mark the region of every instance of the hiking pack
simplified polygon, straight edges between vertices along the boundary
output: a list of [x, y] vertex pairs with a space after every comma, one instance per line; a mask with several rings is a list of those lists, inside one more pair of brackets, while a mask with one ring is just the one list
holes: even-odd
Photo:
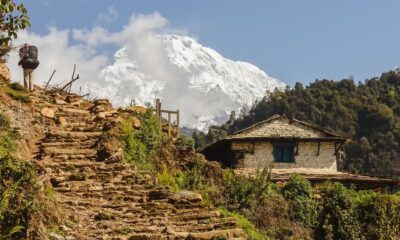
[[38, 53], [38, 48], [35, 46], [25, 46], [20, 48], [19, 53], [21, 60], [20, 62], [23, 68], [26, 69], [35, 69], [39, 66]]

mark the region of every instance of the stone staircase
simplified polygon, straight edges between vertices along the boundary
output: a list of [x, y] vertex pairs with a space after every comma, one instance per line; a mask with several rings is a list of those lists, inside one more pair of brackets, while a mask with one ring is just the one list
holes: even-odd
[[[36, 106], [43, 106], [46, 110], [41, 110], [43, 115], [48, 115], [48, 127], [46, 137], [38, 142], [38, 150], [36, 160], [42, 165], [50, 179], [54, 189], [57, 193], [57, 200], [60, 205], [65, 216], [65, 221], [61, 228], [65, 237], [60, 239], [78, 240], [95, 239], [124, 239], [135, 240], [158, 239], [246, 239], [245, 235], [242, 230], [238, 228], [234, 219], [222, 216], [219, 212], [203, 205], [198, 194], [190, 192], [173, 193], [164, 187], [157, 186], [151, 174], [145, 171], [136, 171], [128, 164], [121, 161], [112, 161], [98, 158], [98, 142], [109, 117], [112, 118], [119, 114], [116, 110], [102, 109], [102, 105], [96, 105], [99, 101], [87, 101], [76, 95], [45, 94], [39, 89], [32, 97]], [[101, 115], [101, 109], [106, 111]]]

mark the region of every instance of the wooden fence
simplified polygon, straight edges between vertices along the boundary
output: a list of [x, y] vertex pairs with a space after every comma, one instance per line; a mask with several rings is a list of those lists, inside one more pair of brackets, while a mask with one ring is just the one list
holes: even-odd
[[[180, 129], [180, 114], [179, 110], [174, 111], [170, 110], [163, 110], [161, 107], [161, 103], [160, 99], [157, 99], [156, 102], [155, 111], [155, 115], [160, 124], [160, 126], [163, 130], [167, 130], [168, 136], [169, 137], [175, 138], [179, 138], [180, 134], [179, 127]], [[167, 119], [166, 117], [167, 122], [165, 124], [164, 117], [166, 115], [167, 115]], [[175, 121], [173, 123], [173, 116], [175, 117]]]

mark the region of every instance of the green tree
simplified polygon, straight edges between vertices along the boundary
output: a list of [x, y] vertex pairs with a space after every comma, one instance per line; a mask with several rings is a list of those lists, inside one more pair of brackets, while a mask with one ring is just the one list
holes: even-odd
[[27, 11], [23, 4], [17, 4], [12, 0], [0, 0], [0, 58], [4, 60], [4, 58], [10, 49], [10, 43], [12, 40], [17, 38], [17, 32], [22, 29], [24, 29], [30, 26], [30, 23]]

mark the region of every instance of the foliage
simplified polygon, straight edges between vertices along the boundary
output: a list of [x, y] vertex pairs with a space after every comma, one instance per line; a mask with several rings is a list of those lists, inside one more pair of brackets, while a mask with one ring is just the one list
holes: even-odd
[[266, 240], [268, 239], [265, 234], [261, 233], [252, 223], [243, 216], [240, 214], [233, 212], [231, 212], [225, 209], [220, 209], [220, 211], [225, 215], [234, 218], [237, 222], [239, 227], [243, 229], [246, 233], [248, 235], [248, 239], [253, 240]]
[[164, 186], [168, 186], [171, 191], [174, 192], [179, 192], [181, 189], [183, 174], [181, 173], [175, 174], [171, 171], [165, 166], [163, 166], [163, 170], [161, 172], [157, 173], [157, 179], [159, 184]]
[[139, 114], [138, 117], [141, 122], [141, 127], [137, 129], [134, 127], [134, 123], [131, 118], [125, 120], [120, 123], [119, 127], [121, 134], [121, 139], [124, 144], [125, 156], [128, 162], [142, 169], [153, 169], [154, 167], [153, 159], [161, 143], [161, 131], [160, 127], [152, 113], [150, 109], [147, 112]]
[[293, 174], [282, 190], [283, 197], [288, 200], [291, 208], [292, 215], [296, 220], [301, 222], [305, 227], [311, 227], [316, 224], [317, 216], [317, 206], [316, 202], [312, 198], [312, 187], [309, 181], [297, 174]]
[[10, 123], [9, 121], [4, 115], [0, 113], [0, 158], [2, 158], [6, 157], [10, 154], [15, 151], [17, 146], [15, 141], [19, 138], [19, 134], [15, 132], [10, 129]]
[[22, 237], [26, 233], [22, 231], [27, 225], [31, 217], [38, 209], [33, 197], [37, 192], [35, 180], [35, 174], [32, 165], [25, 161], [14, 158], [12, 154], [16, 149], [16, 145], [15, 141], [18, 139], [18, 135], [12, 131], [11, 131], [8, 119], [4, 115], [0, 114], [0, 199], [0, 227], [1, 231], [0, 238], [8, 239], [12, 234], [13, 238], [17, 236]]
[[320, 190], [324, 197], [321, 205], [320, 218], [318, 229], [318, 233], [325, 239], [361, 239], [362, 233], [362, 226], [359, 220], [358, 212], [355, 210], [358, 203], [358, 199], [357, 192], [352, 189], [348, 189], [339, 183], [327, 183], [322, 186]]
[[19, 101], [23, 103], [29, 103], [30, 101], [29, 94], [26, 90], [21, 84], [17, 83], [11, 83], [9, 84], [4, 82], [4, 79], [0, 79], [0, 86], [5, 93], [15, 100]]
[[208, 175], [208, 170], [203, 162], [200, 161], [197, 155], [196, 154], [187, 164], [187, 170], [183, 175], [181, 185], [181, 187], [187, 190], [195, 190], [199, 191], [206, 190], [209, 186], [211, 184], [211, 180]]
[[289, 88], [282, 92], [278, 91], [255, 103], [249, 112], [220, 126], [212, 126], [207, 134], [195, 133], [193, 137], [196, 143], [196, 149], [201, 149], [206, 145], [216, 141], [227, 135], [278, 114], [284, 114], [322, 127], [328, 130], [337, 132], [354, 140], [345, 146], [346, 158], [344, 162], [339, 162], [339, 168], [356, 173], [381, 176], [398, 177], [400, 173], [395, 171], [400, 164], [400, 75], [394, 72], [387, 72], [378, 77], [372, 78], [356, 85], [352, 80], [345, 79], [340, 81], [324, 80], [317, 80], [305, 88], [301, 83], [297, 83], [293, 89]]
[[253, 176], [249, 176], [247, 177], [235, 175], [233, 171], [227, 170], [224, 172], [222, 185], [223, 187], [221, 192], [222, 200], [220, 204], [229, 210], [233, 211], [237, 211], [243, 209], [250, 209], [254, 203], [259, 203], [260, 200], [268, 190], [270, 183], [270, 173], [268, 169], [264, 169], [263, 171], [259, 172]]
[[388, 239], [398, 239], [400, 235], [400, 197], [395, 195], [380, 194], [372, 192], [362, 195], [362, 200], [357, 207], [358, 215], [360, 217], [360, 221], [365, 224], [363, 224], [363, 233], [370, 239], [375, 239], [379, 240]]
[[194, 150], [194, 140], [183, 135], [177, 139], [176, 143], [178, 150], [182, 151], [183, 152], [190, 152]]
[[12, 0], [0, 0], [0, 11], [0, 59], [4, 60], [4, 57], [10, 49], [10, 44], [11, 40], [17, 38], [17, 32], [30, 26], [29, 18], [26, 10], [23, 4], [17, 4]]

